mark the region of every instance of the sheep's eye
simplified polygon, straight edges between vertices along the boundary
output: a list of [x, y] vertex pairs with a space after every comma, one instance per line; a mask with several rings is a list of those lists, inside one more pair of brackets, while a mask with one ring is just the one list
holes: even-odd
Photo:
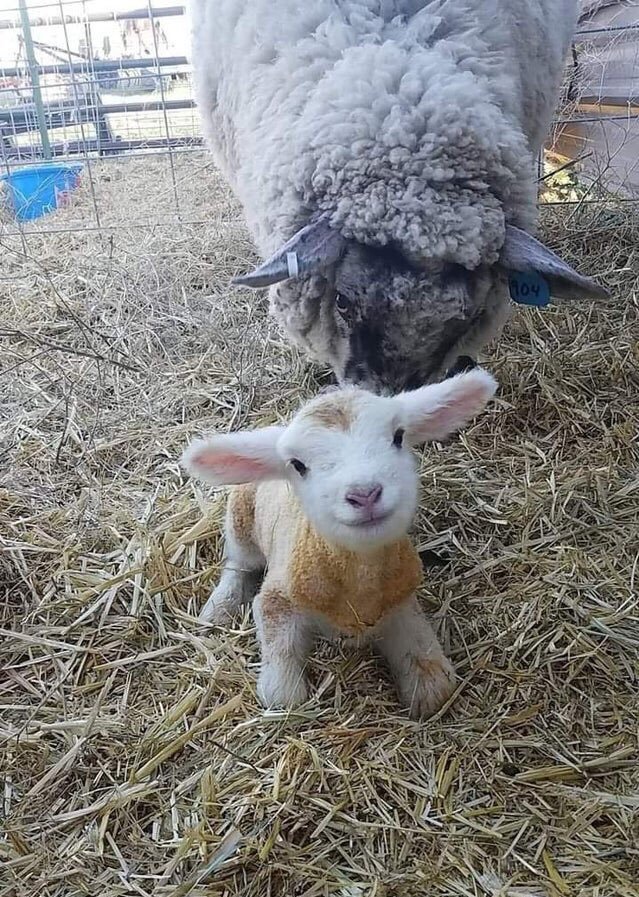
[[349, 311], [347, 302], [343, 295], [337, 292], [335, 299], [335, 306], [337, 311], [344, 320], [347, 316]]
[[308, 468], [299, 460], [294, 458], [289, 461], [298, 474], [303, 477], [307, 472]]
[[398, 428], [395, 432], [393, 436], [393, 445], [398, 448], [402, 448], [405, 431], [402, 428]]

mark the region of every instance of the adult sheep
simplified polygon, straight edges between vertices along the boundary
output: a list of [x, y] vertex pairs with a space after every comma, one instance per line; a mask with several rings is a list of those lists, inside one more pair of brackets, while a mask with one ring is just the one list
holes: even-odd
[[536, 218], [534, 163], [549, 127], [576, 18], [576, 0], [192, 0], [192, 52], [197, 98], [207, 142], [240, 201], [264, 264], [235, 282], [254, 287], [270, 286], [271, 308], [290, 336], [313, 357], [329, 364], [340, 381], [350, 381], [377, 391], [401, 390], [437, 380], [466, 356], [472, 357], [502, 328], [509, 311], [509, 271], [537, 272], [554, 297], [606, 294], [591, 279], [581, 276], [531, 236]]

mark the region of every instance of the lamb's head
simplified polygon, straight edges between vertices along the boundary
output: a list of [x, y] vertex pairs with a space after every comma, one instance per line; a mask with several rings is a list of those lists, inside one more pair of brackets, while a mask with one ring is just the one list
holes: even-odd
[[271, 285], [271, 300], [285, 327], [318, 359], [330, 365], [340, 383], [352, 383], [380, 393], [392, 393], [437, 381], [455, 364], [459, 356], [476, 353], [486, 341], [498, 333], [508, 309], [508, 275], [513, 272], [536, 272], [545, 278], [554, 297], [603, 296], [607, 292], [590, 279], [579, 274], [536, 239], [512, 226], [504, 226], [505, 240], [498, 261], [493, 258], [470, 269], [444, 257], [420, 260], [406, 258], [398, 248], [365, 246], [342, 238], [324, 217], [299, 231], [291, 240], [255, 271], [234, 281], [252, 287]]
[[281, 479], [288, 481], [313, 527], [329, 542], [353, 550], [365, 550], [392, 542], [404, 536], [414, 516], [418, 494], [418, 479], [412, 445], [442, 439], [466, 424], [481, 410], [497, 389], [495, 380], [487, 372], [477, 369], [438, 383], [391, 397], [377, 396], [352, 386], [322, 395], [307, 403], [287, 426], [220, 435], [194, 443], [184, 455], [183, 464], [193, 475], [218, 485]]

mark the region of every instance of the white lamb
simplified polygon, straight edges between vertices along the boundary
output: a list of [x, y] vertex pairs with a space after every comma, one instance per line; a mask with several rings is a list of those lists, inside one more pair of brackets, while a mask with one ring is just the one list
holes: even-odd
[[271, 285], [271, 307], [289, 335], [310, 354], [331, 366], [339, 380], [390, 393], [420, 386], [459, 366], [460, 355], [474, 357], [502, 326], [510, 309], [508, 276], [514, 271], [541, 273], [554, 297], [606, 295], [593, 281], [580, 275], [530, 235], [536, 220], [535, 160], [549, 127], [576, 18], [576, 0], [191, 0], [192, 53], [197, 99], [208, 144], [242, 204], [260, 254], [269, 261], [236, 282], [255, 287]]
[[448, 380], [391, 398], [378, 396], [350, 387], [320, 396], [304, 406], [289, 425], [216, 436], [191, 444], [182, 461], [190, 473], [217, 485], [233, 484], [226, 517], [226, 563], [219, 583], [201, 612], [201, 620], [218, 625], [255, 595], [260, 575], [265, 575], [253, 606], [263, 661], [257, 690], [264, 705], [289, 707], [306, 699], [305, 664], [316, 635], [368, 636], [389, 664], [401, 699], [415, 717], [428, 717], [450, 697], [455, 687], [454, 672], [414, 596], [422, 575], [421, 560], [406, 535], [417, 505], [418, 480], [412, 444], [443, 439], [473, 418], [496, 391], [496, 381], [479, 368]]

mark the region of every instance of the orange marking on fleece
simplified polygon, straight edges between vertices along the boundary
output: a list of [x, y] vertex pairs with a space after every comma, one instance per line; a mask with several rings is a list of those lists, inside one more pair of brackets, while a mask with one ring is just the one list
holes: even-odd
[[229, 512], [232, 524], [233, 533], [238, 542], [246, 544], [254, 541], [255, 508], [257, 488], [255, 484], [250, 483], [234, 487], [229, 493]]
[[418, 588], [422, 579], [422, 566], [419, 556], [407, 537], [373, 552], [357, 553], [330, 545], [315, 532], [306, 520], [301, 522], [289, 566], [290, 601], [295, 605], [322, 615], [344, 634], [355, 634], [377, 624], [381, 618], [393, 608], [407, 600]]

